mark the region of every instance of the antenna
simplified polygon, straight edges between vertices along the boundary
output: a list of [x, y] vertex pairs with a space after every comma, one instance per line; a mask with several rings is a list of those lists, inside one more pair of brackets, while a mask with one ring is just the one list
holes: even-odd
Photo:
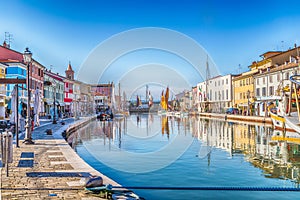
[[241, 64], [238, 65], [237, 73], [240, 74], [241, 72], [241, 68], [242, 70]]
[[5, 43], [8, 45], [9, 49], [12, 42], [13, 38], [13, 35], [8, 32], [5, 32]]
[[210, 75], [209, 65], [208, 60], [208, 56], [207, 54], [206, 67], [206, 80], [210, 79], [211, 78]]

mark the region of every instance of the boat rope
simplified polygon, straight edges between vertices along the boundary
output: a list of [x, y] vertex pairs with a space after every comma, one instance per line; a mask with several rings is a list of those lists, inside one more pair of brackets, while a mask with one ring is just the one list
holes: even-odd
[[107, 188], [116, 189], [122, 189], [120, 188], [129, 189], [133, 189], [152, 190], [206, 190], [204, 191], [211, 190], [209, 191], [214, 190], [233, 191], [275, 191], [282, 192], [280, 191], [293, 192], [300, 192], [300, 188], [286, 187], [237, 187], [229, 186], [231, 187], [221, 186], [212, 186], [192, 187], [166, 187], [146, 186], [110, 186]]

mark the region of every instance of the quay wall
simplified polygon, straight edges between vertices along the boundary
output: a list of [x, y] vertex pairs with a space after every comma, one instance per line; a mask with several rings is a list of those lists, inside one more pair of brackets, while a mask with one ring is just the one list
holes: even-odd
[[272, 121], [270, 117], [252, 116], [234, 115], [225, 114], [211, 113], [200, 113], [197, 115], [201, 117], [212, 118], [221, 119], [227, 121], [235, 121], [252, 122], [263, 123], [272, 125]]

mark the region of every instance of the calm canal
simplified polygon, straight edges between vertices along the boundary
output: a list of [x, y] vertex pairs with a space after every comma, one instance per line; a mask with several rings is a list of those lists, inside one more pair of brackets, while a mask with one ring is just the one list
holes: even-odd
[[[93, 121], [87, 126], [72, 135], [68, 141], [80, 156], [94, 168], [125, 186], [188, 187], [215, 186], [258, 187], [299, 187], [300, 138], [297, 133], [284, 133], [280, 131], [273, 131], [272, 127], [262, 124], [256, 124], [236, 123], [192, 117], [187, 118], [165, 117], [154, 115], [132, 115], [127, 118], [110, 122]], [[235, 198], [242, 199], [295, 199], [299, 198], [300, 192], [278, 192], [270, 191], [266, 192], [248, 191], [198, 191], [154, 190], [133, 190], [139, 195], [147, 199], [231, 199]]]

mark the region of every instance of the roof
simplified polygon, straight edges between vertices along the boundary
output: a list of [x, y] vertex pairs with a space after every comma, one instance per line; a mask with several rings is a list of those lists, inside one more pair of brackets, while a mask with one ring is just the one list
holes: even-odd
[[261, 58], [266, 59], [277, 55], [282, 53], [282, 51], [268, 51], [260, 55], [260, 57], [263, 57]]
[[69, 61], [68, 67], [66, 71], [73, 71], [72, 67], [70, 62]]
[[46, 75], [57, 80], [62, 81], [65, 79], [66, 79], [66, 78], [58, 74], [56, 74], [50, 71], [46, 70], [44, 72], [45, 76]]

